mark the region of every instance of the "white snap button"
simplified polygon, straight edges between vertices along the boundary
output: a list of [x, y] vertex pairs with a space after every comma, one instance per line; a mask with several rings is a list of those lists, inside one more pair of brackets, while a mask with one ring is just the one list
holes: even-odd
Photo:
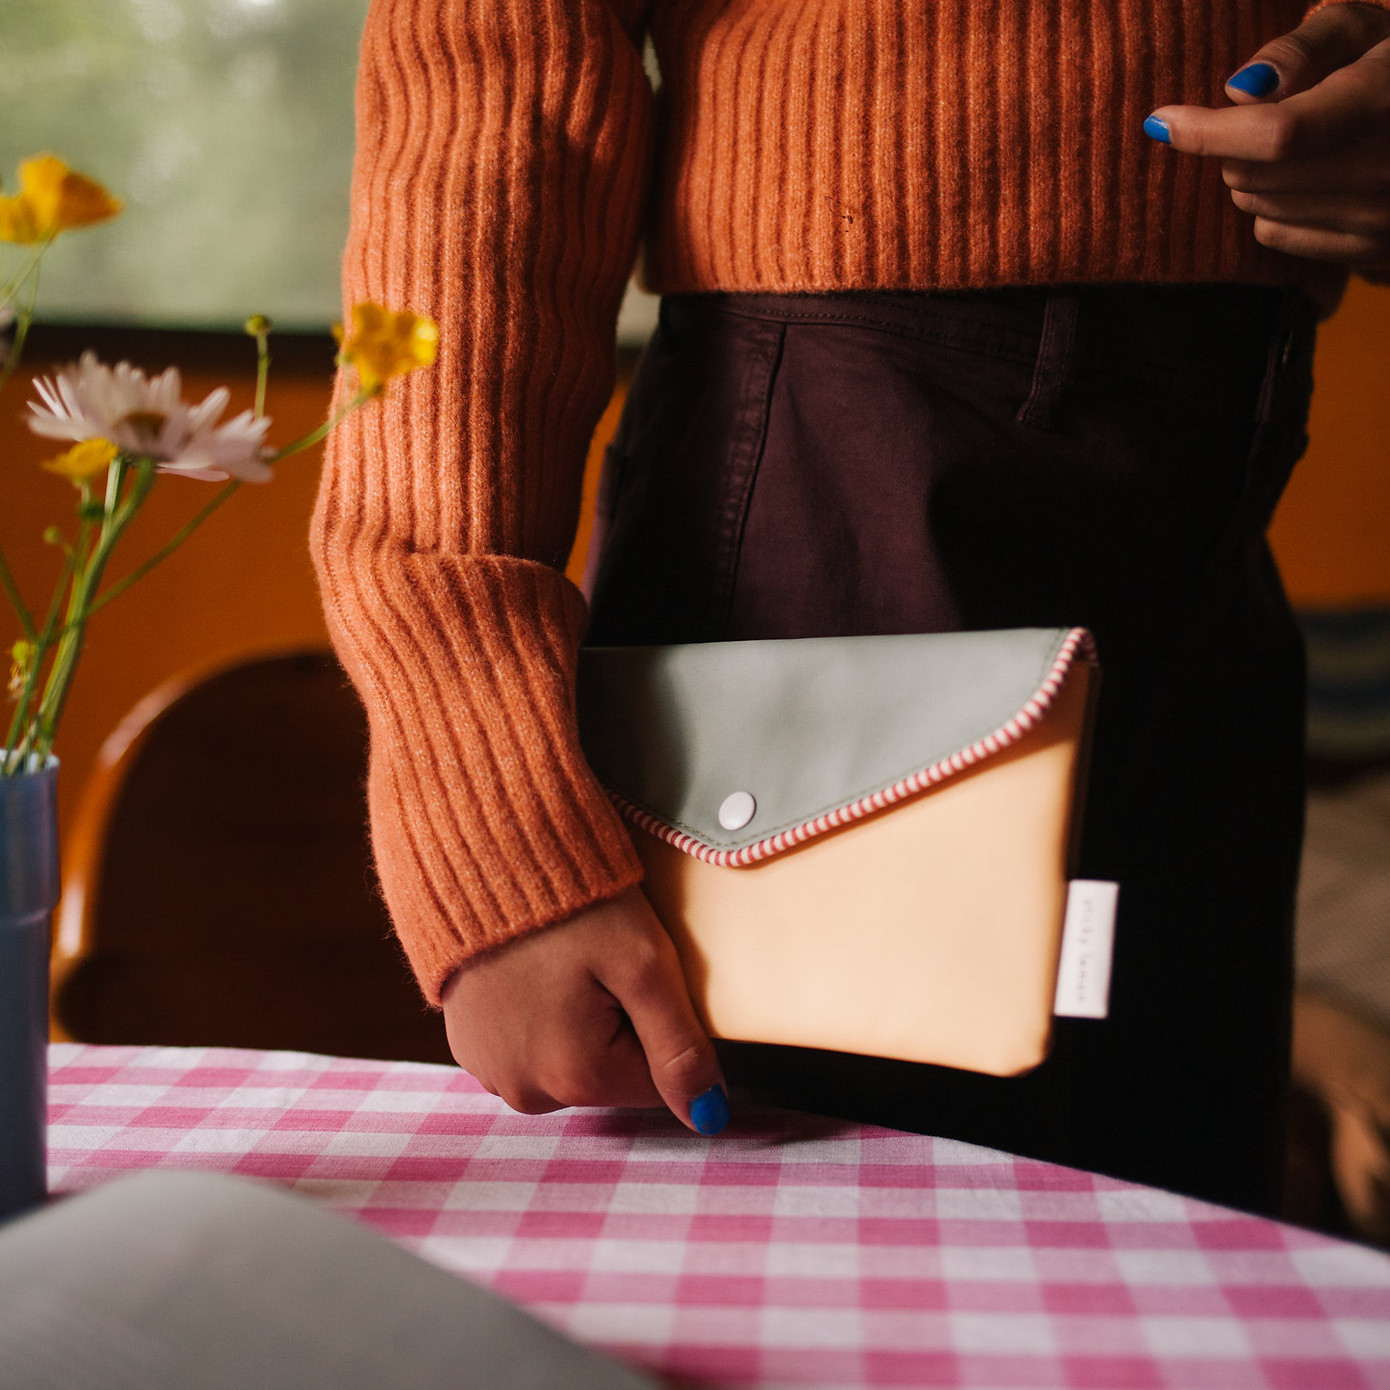
[[736, 791], [727, 796], [720, 805], [718, 816], [721, 827], [727, 830], [739, 830], [748, 825], [753, 818], [756, 811], [756, 802], [753, 796], [745, 791]]

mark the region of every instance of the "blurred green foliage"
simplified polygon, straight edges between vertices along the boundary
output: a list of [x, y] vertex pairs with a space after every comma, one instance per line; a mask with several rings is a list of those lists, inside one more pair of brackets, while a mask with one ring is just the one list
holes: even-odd
[[17, 159], [48, 150], [101, 181], [127, 204], [117, 221], [60, 239], [45, 262], [39, 310], [41, 319], [179, 327], [239, 327], [249, 312], [266, 312], [282, 327], [323, 328], [340, 313], [338, 264], [345, 235], [353, 140], [352, 95], [358, 42], [368, 0], [0, 0], [0, 180], [13, 192]]

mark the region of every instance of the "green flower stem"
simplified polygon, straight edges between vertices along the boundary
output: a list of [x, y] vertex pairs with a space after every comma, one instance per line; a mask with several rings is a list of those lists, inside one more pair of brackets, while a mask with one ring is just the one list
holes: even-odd
[[4, 386], [13, 375], [19, 364], [32, 320], [37, 293], [38, 279], [37, 267], [35, 267], [27, 303], [17, 314], [14, 339], [7, 359], [0, 371], [0, 389]]
[[136, 464], [134, 481], [124, 500], [119, 500], [119, 482], [114, 487], [109, 477], [107, 497], [108, 510], [95, 546], [88, 559], [79, 548], [79, 560], [83, 562], [73, 579], [64, 631], [58, 645], [40, 703], [32, 746], [20, 750], [45, 758], [49, 753], [57, 723], [61, 715], [84, 642], [86, 625], [107, 562], [114, 547], [131, 520], [141, 507], [156, 477], [152, 460], [142, 459]]
[[8, 302], [28, 278], [37, 268], [56, 235], [54, 232], [42, 241], [37, 243], [27, 259], [22, 264], [17, 274], [13, 276], [9, 282], [0, 287], [0, 304]]
[[[29, 721], [28, 711], [34, 698], [45, 659], [55, 640], [55, 631], [62, 606], [63, 596], [76, 567], [75, 552], [68, 550], [59, 580], [55, 588], [43, 626], [35, 641], [36, 648], [24, 686], [6, 736], [3, 764], [0, 768], [0, 775], [11, 775], [18, 770], [12, 761], [18, 754], [15, 749], [15, 742], [21, 731], [28, 729]], [[24, 741], [29, 742], [31, 730]]]
[[380, 392], [372, 390], [360, 389], [350, 401], [316, 429], [287, 445], [275, 453], [270, 462], [274, 463], [310, 448], [320, 442], [350, 414]]
[[171, 554], [243, 485], [241, 480], [233, 479], [228, 482], [193, 518], [177, 531], [161, 549], [108, 589], [87, 608], [85, 617], [89, 618], [148, 573]]
[[257, 347], [257, 376], [254, 407], [254, 418], [261, 419], [264, 414], [264, 406], [270, 361], [267, 334], [261, 333], [255, 335]]
[[[115, 517], [120, 501], [120, 497], [128, 475], [131, 461], [126, 455], [118, 453], [108, 469], [103, 507], [104, 511], [103, 526], [111, 518]], [[89, 490], [83, 493], [83, 502], [87, 501], [91, 495]]]
[[[90, 481], [85, 480], [80, 484], [78, 513], [79, 519], [78, 534], [74, 549], [76, 569], [80, 572], [85, 563], [90, 547], [90, 541], [93, 522], [90, 513], [90, 507], [92, 492]], [[103, 520], [114, 512], [114, 500], [109, 494], [111, 478], [117, 474], [117, 467], [113, 465], [108, 472], [108, 495], [103, 512]], [[116, 489], [116, 494], [119, 495], [119, 480]]]
[[[92, 490], [90, 481], [84, 480], [79, 485], [79, 524], [76, 543], [72, 546], [63, 545], [65, 562], [49, 608], [7, 745], [7, 753], [17, 731], [24, 729], [24, 740], [17, 752], [21, 755], [36, 738], [38, 731], [29, 715], [29, 709], [38, 688], [39, 677], [49, 652], [67, 630], [66, 624], [60, 631], [57, 626], [64, 593], [68, 593], [69, 616], [73, 610], [73, 593], [70, 586], [85, 568], [90, 548], [92, 521], [90, 514]], [[109, 502], [102, 516], [113, 508]], [[115, 489], [119, 493], [119, 479]]]
[[2, 550], [0, 552], [0, 583], [14, 610], [19, 619], [26, 639], [36, 641], [37, 631], [31, 614], [24, 603]]
[[[48, 654], [57, 641], [67, 635], [70, 623], [56, 631], [64, 593], [68, 593], [68, 613], [70, 618], [74, 611], [76, 583], [87, 563], [92, 525], [88, 512], [91, 496], [91, 484], [85, 481], [80, 485], [78, 537], [73, 547], [64, 547], [65, 563], [53, 596], [24, 689], [9, 730], [6, 747], [6, 776], [18, 769], [8, 764], [15, 758], [21, 758], [34, 745], [39, 735], [38, 719], [31, 719], [29, 711], [37, 689], [39, 677]], [[25, 735], [18, 748], [14, 749], [14, 741], [20, 730]]]

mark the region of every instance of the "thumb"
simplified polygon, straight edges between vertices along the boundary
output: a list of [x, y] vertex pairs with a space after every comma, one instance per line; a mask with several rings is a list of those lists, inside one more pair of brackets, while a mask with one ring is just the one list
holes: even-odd
[[600, 982], [612, 993], [629, 1018], [650, 1068], [652, 1082], [673, 1114], [699, 1134], [719, 1133], [729, 1121], [729, 1105], [719, 1062], [712, 1043], [694, 1011], [674, 946], [652, 914], [651, 951], [630, 952], [603, 972]]
[[1332, 3], [1312, 14], [1301, 26], [1268, 42], [1225, 83], [1225, 91], [1232, 101], [1243, 104], [1267, 100], [1279, 100], [1317, 85], [1332, 72], [1355, 61], [1390, 33], [1390, 12], [1376, 5], [1359, 3]]

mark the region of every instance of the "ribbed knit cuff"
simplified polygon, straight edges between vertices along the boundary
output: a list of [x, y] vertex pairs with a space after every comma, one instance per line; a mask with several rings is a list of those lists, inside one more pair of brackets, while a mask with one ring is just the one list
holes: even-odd
[[488, 948], [566, 918], [639, 882], [642, 870], [621, 822], [581, 756], [573, 709], [574, 659], [585, 618], [584, 598], [560, 573], [540, 563], [498, 556], [409, 555], [376, 563], [369, 593], [359, 587], [351, 613], [329, 606], [339, 649], [366, 703], [371, 731], [369, 802], [374, 851], [388, 908], [425, 996], [436, 1005], [443, 985], [461, 963]]

